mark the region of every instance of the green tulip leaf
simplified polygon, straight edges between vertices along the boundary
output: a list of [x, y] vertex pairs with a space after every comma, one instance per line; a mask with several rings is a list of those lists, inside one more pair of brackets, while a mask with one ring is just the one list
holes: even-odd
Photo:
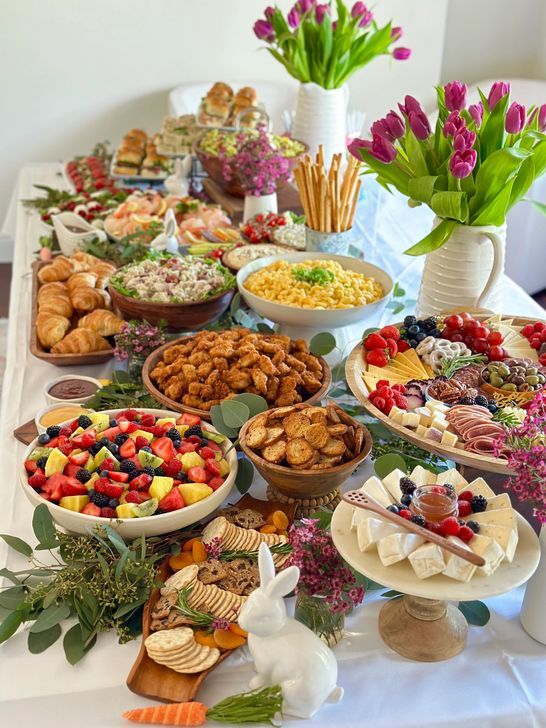
[[482, 601], [468, 601], [464, 602], [459, 602], [458, 607], [469, 624], [477, 626], [484, 626], [490, 621], [490, 612], [487, 606]]
[[265, 411], [269, 408], [267, 401], [259, 395], [251, 393], [241, 393], [233, 397], [231, 401], [241, 402], [247, 406], [249, 410], [249, 417], [252, 417]]
[[469, 209], [466, 193], [461, 191], [442, 191], [436, 193], [432, 196], [430, 206], [437, 216], [443, 219], [449, 219], [464, 223], [468, 221]]
[[325, 356], [335, 349], [336, 345], [336, 339], [330, 332], [322, 332], [313, 336], [309, 344], [309, 351], [316, 356]]
[[237, 430], [250, 418], [250, 411], [248, 406], [243, 402], [232, 399], [221, 402], [220, 406], [223, 419], [226, 425], [231, 428]]
[[510, 147], [494, 151], [480, 166], [475, 176], [475, 193], [470, 201], [470, 224], [485, 224], [476, 222], [477, 216], [483, 217], [482, 213], [484, 208], [497, 198], [518, 173], [523, 161], [532, 153], [521, 149]]
[[406, 137], [406, 150], [411, 168], [417, 178], [422, 178], [428, 176], [429, 172], [423, 150], [422, 143], [415, 137], [413, 133], [409, 133]]
[[70, 608], [65, 602], [58, 605], [52, 605], [42, 611], [36, 620], [32, 625], [30, 629], [31, 633], [38, 633], [47, 630], [66, 619], [70, 616]]
[[457, 224], [454, 220], [442, 220], [428, 235], [415, 245], [405, 251], [405, 254], [416, 256], [432, 252], [445, 244], [450, 237]]
[[235, 481], [235, 484], [238, 490], [241, 494], [245, 494], [250, 488], [252, 484], [254, 475], [254, 465], [246, 458], [241, 458], [238, 462], [238, 468]]
[[374, 469], [378, 478], [383, 479], [393, 471], [398, 469], [405, 473], [407, 470], [407, 464], [403, 457], [397, 454], [386, 454], [381, 456], [374, 461]]
[[27, 557], [31, 557], [33, 550], [30, 545], [21, 539], [17, 537], [6, 534], [0, 534], [0, 538], [2, 538], [11, 548]]
[[58, 640], [61, 635], [62, 630], [58, 623], [47, 630], [37, 633], [29, 632], [28, 637], [28, 649], [33, 654], [38, 654], [44, 652]]

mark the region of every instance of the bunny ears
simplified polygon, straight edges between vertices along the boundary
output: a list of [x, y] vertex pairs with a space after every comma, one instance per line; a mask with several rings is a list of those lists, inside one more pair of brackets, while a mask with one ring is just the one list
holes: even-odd
[[258, 560], [260, 579], [260, 588], [269, 596], [276, 598], [281, 598], [291, 593], [297, 584], [299, 577], [299, 568], [295, 566], [288, 567], [275, 576], [275, 567], [271, 553], [267, 545], [262, 542], [259, 547]]

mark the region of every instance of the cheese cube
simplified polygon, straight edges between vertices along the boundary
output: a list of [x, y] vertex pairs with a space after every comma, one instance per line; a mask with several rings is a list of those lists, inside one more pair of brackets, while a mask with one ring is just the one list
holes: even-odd
[[431, 413], [435, 414], [439, 413], [444, 414], [450, 409], [444, 403], [438, 400], [428, 400], [425, 405], [425, 406]]
[[393, 406], [390, 411], [388, 417], [395, 422], [401, 425], [403, 417], [406, 413], [406, 411], [401, 409], [396, 406]]
[[351, 531], [356, 531], [359, 524], [364, 520], [371, 517], [370, 512], [360, 508], [355, 508], [352, 516], [351, 527]]
[[402, 417], [401, 424], [404, 426], [414, 428], [418, 427], [420, 423], [420, 419], [418, 413], [405, 412]]
[[443, 416], [439, 415], [435, 415], [432, 420], [430, 427], [438, 430], [443, 433], [447, 429], [448, 425], [447, 420]]
[[443, 444], [452, 447], [456, 446], [458, 440], [457, 435], [446, 430], [442, 434], [441, 444]]
[[442, 434], [444, 433], [438, 429], [434, 427], [430, 427], [432, 428], [428, 428], [426, 433], [425, 434], [425, 438], [428, 439], [435, 441], [439, 443], [441, 442]]
[[416, 435], [417, 435], [424, 438], [426, 434], [428, 428], [424, 425], [419, 425], [416, 430]]
[[417, 577], [421, 579], [425, 579], [442, 572], [446, 566], [444, 553], [440, 546], [431, 542], [426, 542], [408, 555], [408, 559], [412, 566]]
[[379, 556], [383, 565], [388, 566], [402, 560], [425, 542], [424, 538], [416, 534], [404, 532], [406, 533], [394, 533], [379, 540], [377, 546]]
[[420, 424], [427, 426], [432, 422], [432, 414], [430, 410], [425, 407], [420, 407], [415, 410], [415, 413], [419, 414], [420, 420]]
[[509, 528], [517, 534], [517, 524], [515, 511], [511, 508], [504, 508], [500, 509], [487, 510], [484, 512], [474, 513], [469, 516], [469, 520], [475, 521], [479, 523], [480, 527], [484, 524], [497, 525]]

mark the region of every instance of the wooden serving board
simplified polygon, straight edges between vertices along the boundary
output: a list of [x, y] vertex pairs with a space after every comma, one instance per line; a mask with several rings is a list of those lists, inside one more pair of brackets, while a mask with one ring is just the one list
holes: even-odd
[[[215, 181], [210, 178], [205, 178], [202, 182], [203, 188], [212, 201], [220, 205], [227, 213], [233, 222], [242, 222], [244, 207], [244, 198], [240, 197], [236, 197], [225, 192]], [[299, 194], [296, 188], [290, 184], [286, 184], [277, 192], [278, 210], [280, 212], [291, 211], [299, 215], [305, 214], [304, 213]]]
[[[142, 642], [138, 656], [127, 679], [127, 686], [133, 692], [149, 699], [167, 702], [184, 702], [194, 700], [201, 684], [211, 671], [231, 654], [232, 650], [222, 652], [218, 662], [211, 668], [200, 673], [194, 674], [187, 674], [179, 673], [155, 662], [148, 656], [144, 643], [150, 633], [151, 615], [155, 605], [160, 595], [160, 590], [155, 588], [144, 608], [142, 628]], [[241, 508], [250, 508], [259, 512], [266, 518], [272, 511], [281, 510], [285, 512], [290, 522], [294, 521], [295, 505], [291, 505], [259, 500], [247, 494], [235, 504]], [[167, 558], [161, 567], [158, 576], [163, 582], [171, 573]]]
[[[362, 377], [365, 367], [363, 356], [363, 347], [360, 343], [352, 351], [347, 360], [345, 370], [347, 382], [353, 394], [369, 413], [378, 419], [390, 430], [400, 437], [411, 442], [417, 446], [440, 457], [449, 459], [463, 466], [469, 467], [481, 472], [492, 473], [507, 476], [512, 473], [505, 461], [490, 456], [486, 456], [441, 444], [431, 440], [422, 438], [416, 435], [415, 431], [396, 423], [372, 404], [368, 398], [369, 391]], [[515, 325], [522, 326], [541, 320], [527, 317], [511, 316], [503, 316], [503, 318], [512, 318]], [[487, 320], [492, 314], [473, 314], [477, 320]], [[394, 325], [399, 327], [403, 324], [399, 323]]]
[[39, 260], [32, 263], [32, 292], [31, 307], [30, 350], [33, 356], [58, 366], [72, 366], [94, 364], [99, 364], [108, 361], [113, 355], [113, 349], [104, 351], [90, 352], [83, 354], [60, 354], [52, 353], [43, 347], [38, 339], [36, 331], [36, 320], [38, 312], [37, 297], [40, 284], [38, 277], [38, 273], [41, 268], [49, 264], [43, 261]]

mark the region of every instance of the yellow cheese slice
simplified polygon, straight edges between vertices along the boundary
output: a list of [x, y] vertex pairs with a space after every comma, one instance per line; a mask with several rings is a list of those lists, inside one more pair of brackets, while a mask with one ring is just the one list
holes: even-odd
[[418, 370], [414, 369], [407, 365], [400, 363], [393, 359], [388, 366], [393, 370], [407, 373], [414, 377]]
[[421, 376], [426, 376], [427, 373], [419, 357], [413, 348], [411, 348], [406, 351], [401, 353], [399, 352], [398, 356], [405, 362], [407, 362], [412, 365], [418, 371], [419, 371]]
[[436, 375], [435, 374], [432, 369], [427, 363], [423, 362], [423, 366], [427, 374], [427, 378], [432, 379], [434, 379]]
[[382, 367], [378, 367], [374, 365], [368, 365], [368, 373], [380, 379], [387, 379], [394, 382], [406, 383], [411, 377], [410, 375], [390, 369], [388, 366]]

